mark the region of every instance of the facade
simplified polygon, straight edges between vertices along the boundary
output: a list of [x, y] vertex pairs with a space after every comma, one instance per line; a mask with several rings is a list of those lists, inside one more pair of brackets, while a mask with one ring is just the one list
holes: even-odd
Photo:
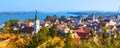
[[34, 24], [34, 32], [35, 34], [39, 32], [38, 31], [40, 30], [40, 20], [38, 18], [38, 12], [36, 11]]

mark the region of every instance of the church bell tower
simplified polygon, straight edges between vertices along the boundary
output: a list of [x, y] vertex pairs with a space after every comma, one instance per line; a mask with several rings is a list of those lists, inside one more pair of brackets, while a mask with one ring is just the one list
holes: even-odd
[[37, 34], [40, 29], [40, 21], [38, 17], [38, 13], [36, 9], [35, 19], [34, 24], [34, 33]]

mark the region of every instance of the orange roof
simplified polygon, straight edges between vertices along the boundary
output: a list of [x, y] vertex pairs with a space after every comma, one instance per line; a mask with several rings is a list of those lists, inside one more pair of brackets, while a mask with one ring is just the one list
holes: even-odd
[[23, 24], [27, 24], [26, 25], [30, 23], [31, 22], [23, 22]]

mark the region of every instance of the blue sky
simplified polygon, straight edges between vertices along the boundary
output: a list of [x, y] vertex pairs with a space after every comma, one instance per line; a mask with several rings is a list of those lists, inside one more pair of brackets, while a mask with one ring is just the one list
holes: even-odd
[[89, 11], [93, 10], [102, 11], [118, 11], [118, 8], [120, 4], [120, 0], [0, 0], [0, 12], [11, 11], [34, 11], [36, 8], [40, 11], [49, 12], [64, 11], [88, 11], [89, 9]]

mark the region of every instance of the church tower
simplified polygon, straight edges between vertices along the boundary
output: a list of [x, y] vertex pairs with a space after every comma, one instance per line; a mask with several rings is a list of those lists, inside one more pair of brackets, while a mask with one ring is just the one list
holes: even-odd
[[95, 14], [93, 12], [92, 16], [92, 20], [95, 21], [96, 17], [95, 19]]
[[34, 24], [34, 33], [37, 34], [40, 29], [40, 20], [38, 18], [38, 13], [36, 9], [35, 19]]

